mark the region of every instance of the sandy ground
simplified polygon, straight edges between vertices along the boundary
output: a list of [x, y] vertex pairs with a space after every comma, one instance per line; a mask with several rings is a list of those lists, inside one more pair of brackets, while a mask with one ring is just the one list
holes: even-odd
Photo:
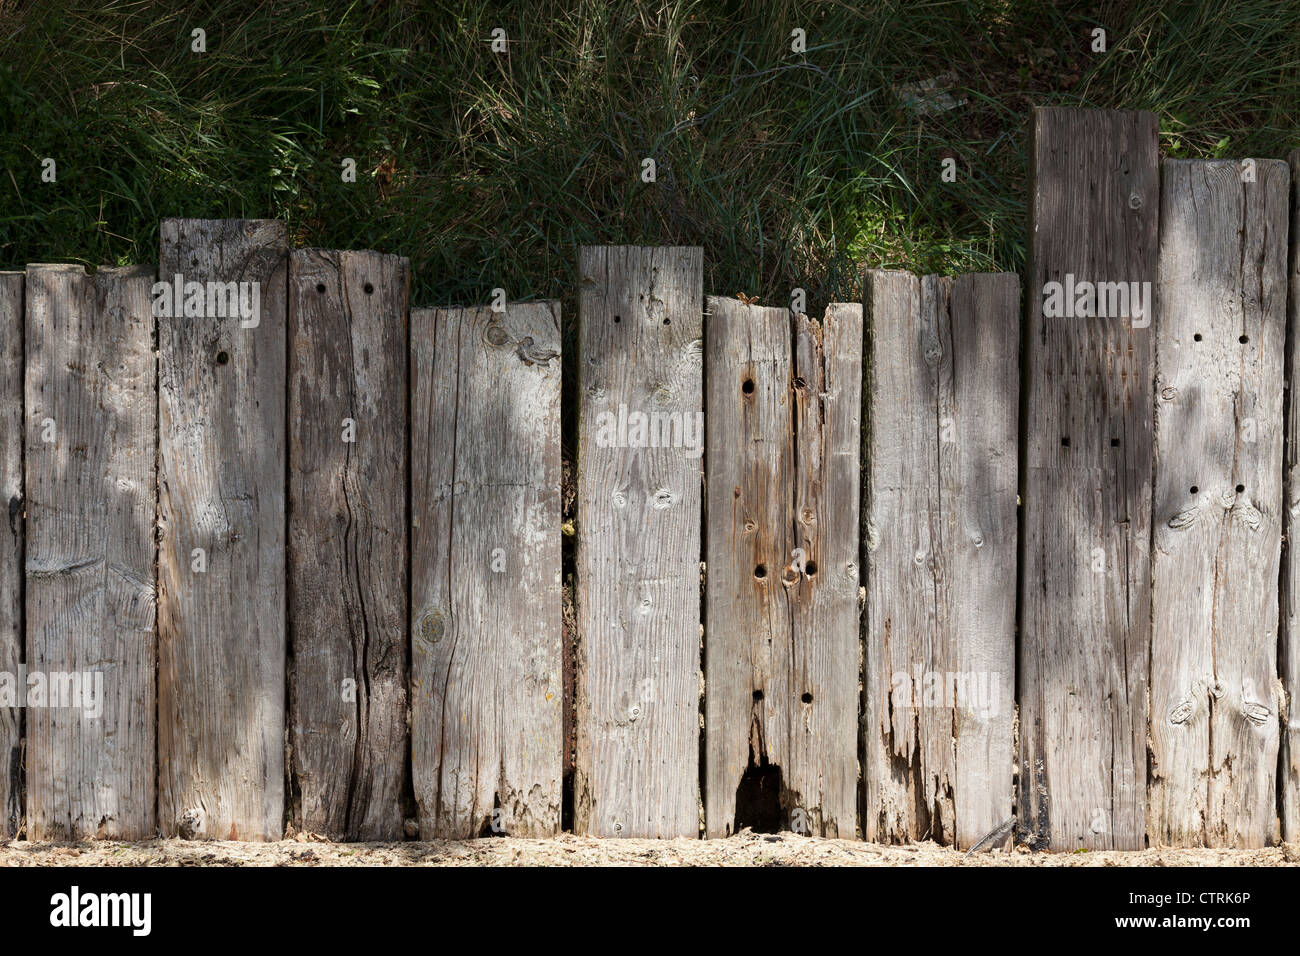
[[0, 866], [550, 866], [616, 865], [621, 866], [1300, 866], [1300, 845], [1290, 844], [1259, 850], [1160, 849], [1053, 854], [1023, 850], [985, 852], [971, 856], [931, 843], [891, 847], [844, 840], [819, 839], [789, 834], [754, 834], [747, 832], [726, 840], [605, 840], [567, 835], [548, 840], [496, 838], [467, 841], [412, 842], [381, 844], [344, 844], [302, 839], [272, 843], [161, 841], [122, 843], [108, 841], [67, 844], [0, 842]]

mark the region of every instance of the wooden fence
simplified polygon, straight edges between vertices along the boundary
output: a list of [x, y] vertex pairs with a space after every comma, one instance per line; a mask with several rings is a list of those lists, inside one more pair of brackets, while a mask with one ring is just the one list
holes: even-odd
[[575, 535], [567, 612], [561, 446], [561, 323], [558, 303], [412, 310], [407, 259], [369, 252], [290, 250], [283, 222], [164, 220], [158, 269], [36, 265], [0, 276], [0, 489], [8, 506], [0, 567], [0, 834], [49, 839], [180, 837], [269, 841], [294, 828], [348, 841], [553, 835], [564, 826], [601, 837], [724, 837], [745, 826], [887, 842], [934, 838], [966, 849], [994, 831], [1052, 850], [1166, 845], [1259, 846], [1300, 836], [1300, 721], [1286, 706], [1300, 694], [1300, 564], [1282, 544], [1300, 531], [1300, 419], [1294, 375], [1300, 309], [1300, 209], [1289, 188], [1300, 161], [1160, 161], [1150, 113], [1040, 109], [1034, 113], [1029, 279], [1008, 274], [943, 277], [868, 270], [861, 303], [831, 305], [821, 319], [704, 294], [701, 249], [601, 247], [579, 251]]

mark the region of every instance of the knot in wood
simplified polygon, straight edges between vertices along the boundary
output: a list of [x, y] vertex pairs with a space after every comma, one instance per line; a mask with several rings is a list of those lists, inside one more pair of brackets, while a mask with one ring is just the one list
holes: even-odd
[[483, 337], [485, 342], [490, 346], [499, 348], [505, 345], [509, 340], [509, 335], [501, 325], [494, 321], [485, 328]]
[[1184, 531], [1195, 525], [1199, 514], [1199, 508], [1189, 508], [1175, 515], [1168, 520], [1167, 525], [1171, 530], [1178, 531]]
[[445, 620], [441, 611], [437, 609], [432, 609], [425, 612], [422, 616], [419, 623], [419, 638], [425, 643], [432, 645], [438, 643], [443, 637], [445, 633]]
[[531, 336], [525, 336], [520, 342], [517, 351], [518, 357], [527, 365], [539, 364], [544, 365], [559, 357], [559, 352], [551, 349], [546, 349], [536, 345]]
[[1267, 722], [1271, 715], [1269, 708], [1260, 702], [1243, 702], [1242, 708], [1242, 712], [1245, 718], [1257, 726], [1261, 726]]
[[1170, 725], [1180, 725], [1186, 722], [1193, 715], [1195, 708], [1194, 701], [1190, 698], [1186, 698], [1178, 703], [1175, 707], [1170, 710], [1168, 717]]
[[937, 338], [929, 334], [925, 334], [922, 340], [922, 347], [924, 359], [927, 365], [934, 366], [938, 364], [942, 358], [942, 347]]
[[1262, 525], [1262, 513], [1250, 504], [1244, 500], [1238, 502], [1232, 509], [1232, 513], [1236, 519], [1241, 521], [1250, 531], [1255, 532], [1259, 531]]

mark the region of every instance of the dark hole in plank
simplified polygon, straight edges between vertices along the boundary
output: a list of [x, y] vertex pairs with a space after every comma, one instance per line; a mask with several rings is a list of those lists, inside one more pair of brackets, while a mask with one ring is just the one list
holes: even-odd
[[758, 833], [778, 833], [782, 828], [781, 794], [783, 786], [781, 768], [762, 759], [758, 765], [754, 765], [752, 751], [750, 763], [743, 775], [736, 793], [736, 808], [732, 833], [738, 833], [747, 827]]

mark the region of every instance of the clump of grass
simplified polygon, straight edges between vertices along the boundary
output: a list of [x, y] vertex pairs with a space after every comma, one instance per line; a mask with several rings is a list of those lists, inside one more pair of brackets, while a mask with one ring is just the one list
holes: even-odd
[[[1282, 156], [1298, 142], [1300, 7], [1263, 0], [1062, 4], [1017, 0], [863, 4], [749, 0], [530, 0], [526, 2], [216, 2], [201, 16], [155, 0], [101, 3], [0, 2], [0, 268], [19, 268], [30, 261], [147, 262], [157, 259], [158, 219], [168, 216], [281, 216], [299, 244], [374, 248], [411, 256], [416, 304], [483, 302], [499, 286], [513, 299], [556, 297], [574, 315], [576, 246], [586, 243], [698, 244], [706, 248], [706, 290], [784, 303], [795, 286], [807, 290], [810, 310], [857, 295], [863, 265], [943, 272], [1021, 268], [1024, 258], [1027, 112], [1038, 103], [1153, 109], [1160, 117], [1163, 148], [1177, 157]], [[936, 78], [950, 100], [909, 104], [907, 86]], [[488, 43], [495, 28], [506, 30], [509, 51], [495, 54]], [[56, 158], [58, 182], [40, 182], [42, 158]], [[1093, 27], [1107, 29], [1107, 52], [1090, 50]], [[207, 31], [207, 53], [190, 52], [194, 27]], [[340, 179], [345, 156], [358, 161], [357, 183]], [[791, 53], [791, 29], [807, 33], [807, 52]], [[957, 183], [939, 177], [944, 158], [957, 160]], [[656, 160], [656, 182], [640, 179], [645, 158]]]

